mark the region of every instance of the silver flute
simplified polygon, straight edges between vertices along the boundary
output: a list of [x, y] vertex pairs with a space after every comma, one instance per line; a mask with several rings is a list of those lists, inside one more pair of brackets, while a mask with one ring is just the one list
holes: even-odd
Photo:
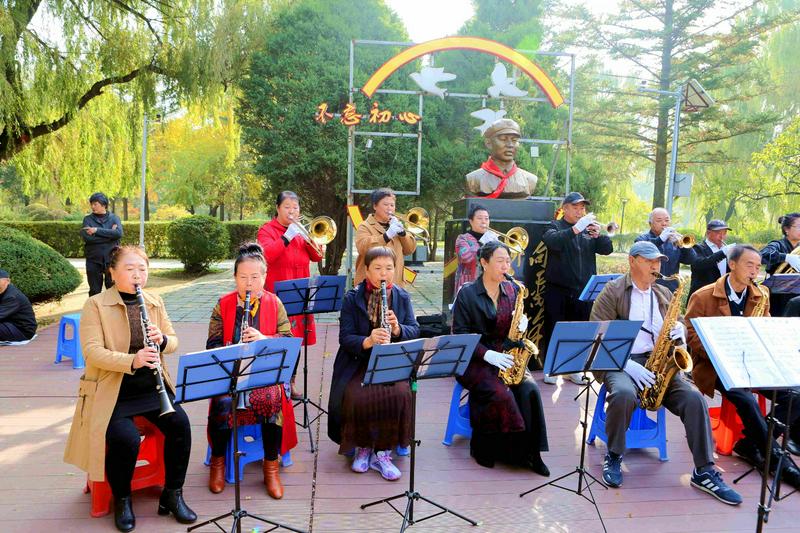
[[154, 364], [155, 368], [153, 370], [156, 382], [156, 389], [159, 396], [160, 408], [160, 412], [159, 416], [164, 416], [175, 412], [173, 404], [167, 393], [163, 377], [163, 370], [161, 365], [160, 352], [160, 347], [152, 340], [148, 338], [150, 321], [140, 284], [135, 284], [135, 289], [137, 301], [140, 311], [140, 321], [144, 339], [145, 346], [155, 348], [159, 355], [158, 359]]

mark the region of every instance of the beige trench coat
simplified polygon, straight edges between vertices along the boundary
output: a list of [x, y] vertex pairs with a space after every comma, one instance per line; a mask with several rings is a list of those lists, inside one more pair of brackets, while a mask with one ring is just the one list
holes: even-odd
[[366, 267], [364, 263], [365, 254], [371, 247], [384, 246], [394, 250], [396, 257], [395, 263], [394, 284], [404, 286], [403, 276], [404, 256], [413, 253], [416, 248], [415, 238], [408, 231], [405, 236], [396, 236], [387, 244], [384, 238], [386, 228], [382, 225], [370, 214], [367, 219], [358, 226], [355, 241], [358, 254], [354, 283], [354, 287], [366, 278]]
[[[106, 430], [116, 403], [124, 373], [132, 374], [131, 365], [136, 354], [127, 354], [130, 343], [130, 329], [126, 308], [116, 287], [111, 288], [90, 298], [83, 307], [80, 324], [80, 337], [86, 366], [84, 374], [80, 379], [77, 403], [64, 455], [65, 462], [76, 466], [87, 472], [91, 481], [102, 481], [105, 476], [105, 438]], [[164, 353], [171, 353], [177, 349], [178, 341], [161, 297], [144, 292], [144, 296], [150, 320], [169, 338]], [[165, 383], [170, 390], [175, 391], [174, 386], [161, 357]]]

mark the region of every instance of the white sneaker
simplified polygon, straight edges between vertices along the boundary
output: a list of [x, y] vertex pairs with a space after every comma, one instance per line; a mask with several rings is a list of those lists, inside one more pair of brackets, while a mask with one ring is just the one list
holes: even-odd
[[[569, 380], [578, 385], [584, 385], [583, 377], [583, 373], [577, 372], [579, 373], [572, 373], [568, 375]], [[590, 373], [587, 373], [587, 378], [591, 381], [592, 377]]]
[[553, 385], [557, 383], [557, 377], [544, 374], [543, 377], [543, 382], [547, 384]]
[[379, 471], [382, 477], [387, 480], [392, 481], [398, 480], [401, 476], [401, 472], [397, 468], [392, 462], [390, 451], [379, 451], [372, 455], [369, 466], [371, 469]]
[[357, 447], [354, 454], [354, 459], [351, 468], [354, 472], [361, 473], [367, 472], [370, 466], [370, 459], [372, 454], [372, 450], [368, 448]]

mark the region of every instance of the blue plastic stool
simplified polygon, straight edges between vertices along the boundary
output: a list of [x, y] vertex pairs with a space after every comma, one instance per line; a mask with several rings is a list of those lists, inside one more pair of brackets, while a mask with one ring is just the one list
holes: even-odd
[[[666, 412], [663, 406], [658, 409], [656, 422], [647, 416], [647, 411], [638, 407], [634, 411], [629, 428], [626, 432], [626, 447], [630, 449], [655, 447], [659, 450], [659, 460], [668, 461], [666, 438]], [[599, 391], [591, 427], [587, 440], [587, 444], [593, 444], [596, 437], [607, 443], [608, 439], [605, 428], [606, 421], [605, 402], [607, 390], [603, 384]]]
[[[261, 430], [260, 424], [239, 426], [238, 433], [239, 441], [238, 446], [239, 452], [246, 452], [239, 458], [239, 479], [242, 480], [244, 467], [247, 463], [263, 460], [264, 455], [263, 450]], [[225, 472], [225, 478], [227, 483], [234, 483], [233, 434], [226, 451]], [[291, 453], [288, 451], [280, 457], [281, 466], [287, 467], [292, 465]], [[210, 464], [211, 452], [210, 444], [207, 448], [207, 454], [204, 463], [207, 467]]]
[[468, 402], [462, 405], [461, 402], [464, 388], [456, 381], [452, 394], [447, 424], [445, 434], [442, 443], [447, 446], [451, 446], [454, 435], [461, 435], [467, 438], [471, 438], [472, 432]]
[[[81, 369], [85, 367], [85, 363], [82, 351], [79, 332], [80, 316], [79, 312], [78, 314], [69, 314], [62, 316], [60, 321], [56, 352], [55, 364], [59, 364], [63, 358], [68, 358], [72, 360], [74, 369]], [[72, 329], [72, 336], [67, 339], [66, 332], [68, 324]]]

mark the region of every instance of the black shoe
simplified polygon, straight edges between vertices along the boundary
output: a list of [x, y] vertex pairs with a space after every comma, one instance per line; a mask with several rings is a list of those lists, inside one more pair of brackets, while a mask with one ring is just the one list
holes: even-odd
[[550, 477], [550, 472], [548, 468], [542, 460], [539, 454], [533, 455], [533, 454], [528, 457], [526, 462], [529, 469], [538, 474], [545, 477]]
[[749, 440], [743, 438], [736, 442], [733, 448], [734, 453], [746, 461], [746, 462], [760, 471], [763, 471], [764, 465], [764, 457], [762, 452]]
[[114, 519], [116, 528], [122, 532], [129, 532], [134, 530], [135, 526], [135, 518], [132, 507], [132, 500], [130, 495], [129, 497], [115, 498], [114, 503]]
[[781, 474], [781, 481], [795, 488], [796, 489], [800, 489], [800, 469], [791, 461], [787, 462], [785, 458]]
[[791, 438], [790, 437], [787, 441], [786, 449], [793, 455], [798, 456], [800, 456], [800, 446], [796, 441]]
[[610, 487], [616, 488], [621, 486], [623, 479], [621, 470], [622, 456], [610, 452], [605, 455], [603, 466], [603, 482]]
[[197, 520], [197, 515], [188, 507], [183, 498], [182, 493], [182, 489], [164, 489], [159, 501], [158, 512], [159, 515], [167, 515], [171, 512], [178, 522], [184, 524], [191, 524]]

